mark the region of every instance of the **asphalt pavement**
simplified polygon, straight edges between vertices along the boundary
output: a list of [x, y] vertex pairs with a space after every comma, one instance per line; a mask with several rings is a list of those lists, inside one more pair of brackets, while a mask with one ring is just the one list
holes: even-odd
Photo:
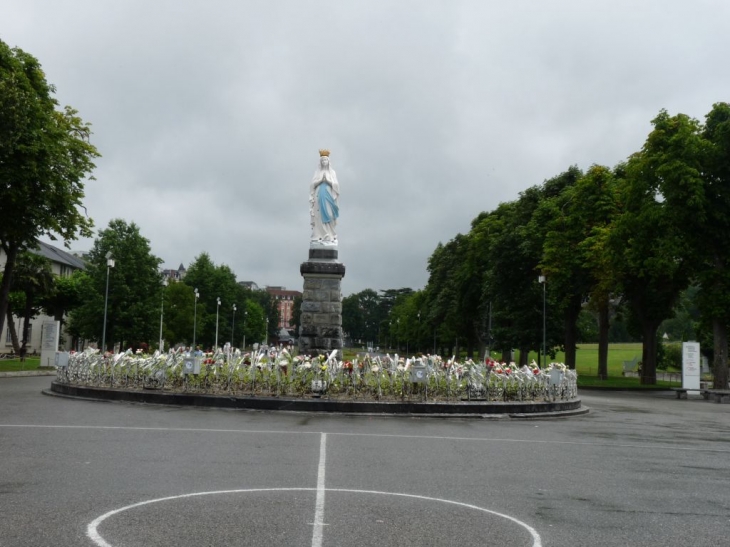
[[52, 379], [47, 377], [0, 378], [0, 546], [294, 546], [332, 547], [379, 546], [712, 546], [730, 544], [730, 406], [697, 399], [676, 400], [673, 393], [580, 392], [589, 414], [567, 418], [528, 421], [327, 415], [168, 407], [68, 399], [41, 395]]

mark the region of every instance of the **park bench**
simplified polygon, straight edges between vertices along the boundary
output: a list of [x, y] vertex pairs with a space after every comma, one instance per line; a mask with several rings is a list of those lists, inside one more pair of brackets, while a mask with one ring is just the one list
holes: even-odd
[[707, 390], [706, 389], [684, 388], [671, 388], [676, 394], [676, 399], [687, 399], [688, 392], [697, 392], [702, 395], [706, 400], [707, 398], [706, 394]]
[[716, 403], [730, 403], [730, 389], [708, 389], [703, 391], [703, 395], [706, 399], [710, 399]]
[[678, 388], [671, 388], [676, 394], [677, 399], [687, 399], [688, 392], [698, 392], [706, 400], [711, 400], [716, 403], [730, 403], [730, 389], [723, 390], [721, 389], [700, 389]]
[[627, 372], [632, 373], [638, 373], [638, 368], [639, 358], [634, 356], [634, 359], [630, 361], [623, 361], [623, 375], [626, 376]]

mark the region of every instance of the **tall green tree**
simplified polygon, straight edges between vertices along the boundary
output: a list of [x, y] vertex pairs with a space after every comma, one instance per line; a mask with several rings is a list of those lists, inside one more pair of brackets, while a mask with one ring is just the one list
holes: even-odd
[[170, 282], [164, 289], [164, 306], [163, 339], [172, 347], [181, 344], [188, 346], [192, 344], [194, 315], [194, 293], [193, 288], [183, 282]]
[[[611, 229], [611, 253], [621, 287], [634, 318], [640, 326], [642, 338], [642, 384], [656, 384], [657, 330], [662, 321], [671, 316], [680, 294], [689, 284], [694, 271], [693, 248], [685, 226], [679, 220], [684, 216], [673, 203], [672, 193], [677, 186], [684, 185], [691, 189], [683, 206], [691, 207], [702, 185], [696, 166], [701, 154], [702, 145], [697, 136], [698, 123], [683, 115], [671, 121], [665, 111], [652, 121], [654, 128], [641, 150], [630, 157], [626, 165], [625, 174], [618, 182], [619, 198], [623, 206]], [[682, 156], [695, 166], [691, 166], [677, 161]]]
[[728, 328], [730, 318], [730, 103], [717, 103], [707, 115], [704, 124], [683, 114], [671, 116], [664, 110], [653, 121], [654, 128], [649, 136], [641, 154], [642, 175], [653, 185], [676, 229], [681, 234], [675, 252], [681, 264], [687, 262], [696, 267], [695, 274], [699, 284], [698, 304], [704, 321], [711, 325], [713, 342], [713, 370], [715, 386], [728, 386]]
[[343, 298], [342, 309], [343, 330], [355, 341], [362, 343], [369, 343], [376, 346], [380, 344], [381, 331], [385, 317], [385, 309], [381, 304], [381, 296], [374, 289], [366, 289], [362, 291]]
[[[108, 227], [100, 232], [88, 256], [87, 273], [91, 281], [86, 303], [72, 313], [74, 327], [84, 338], [101, 341], [103, 336], [105, 297], [108, 277], [108, 298], [106, 332], [106, 349], [113, 347], [114, 343], [120, 343], [122, 347], [137, 347], [157, 340], [159, 333], [161, 278], [159, 271], [161, 260], [152, 254], [148, 240], [142, 236], [136, 224], [119, 219], [111, 220]], [[107, 264], [107, 252], [116, 263], [110, 269]]]
[[718, 387], [730, 387], [730, 377], [728, 359], [728, 330], [730, 326], [730, 103], [717, 103], [707, 115], [702, 132], [702, 136], [706, 144], [704, 160], [704, 188], [700, 218], [707, 219], [701, 229], [692, 233], [696, 236], [695, 247], [702, 251], [702, 262], [705, 266], [699, 276], [702, 293], [700, 303], [704, 317], [712, 324], [713, 336], [713, 384]]
[[584, 302], [589, 301], [589, 305], [596, 311], [599, 319], [599, 352], [598, 375], [604, 379], [607, 375], [607, 357], [610, 304], [615, 284], [612, 277], [611, 256], [606, 251], [606, 241], [608, 230], [618, 211], [614, 172], [605, 166], [594, 165], [583, 175], [576, 167], [563, 174], [573, 179], [556, 198], [546, 200], [542, 208], [548, 230], [545, 240], [541, 268], [546, 275], [554, 302], [563, 313], [564, 323], [566, 364], [571, 368], [575, 368], [575, 353], [578, 335], [578, 320]]
[[37, 59], [20, 49], [12, 48], [0, 40], [0, 246], [7, 256], [0, 289], [0, 332], [5, 319], [12, 277], [18, 255], [23, 250], [33, 246], [42, 234], [68, 241], [80, 236], [91, 237], [92, 222], [83, 209], [84, 183], [94, 167], [93, 161], [99, 154], [89, 141], [90, 126], [79, 117], [77, 111], [69, 107], [59, 111], [54, 86], [48, 83]]
[[279, 314], [278, 307], [275, 299], [265, 290], [251, 291], [251, 300], [258, 304], [264, 315], [263, 323], [264, 327], [260, 341], [264, 342], [267, 338], [270, 339], [278, 334]]
[[184, 283], [193, 289], [197, 288], [200, 296], [197, 304], [196, 343], [206, 347], [213, 347], [216, 340], [216, 319], [217, 317], [218, 343], [220, 347], [230, 339], [231, 325], [233, 320], [232, 307], [235, 303], [238, 309], [243, 309], [246, 300], [253, 297], [252, 292], [238, 284], [234, 272], [225, 264], [217, 265], [213, 262], [208, 254], [203, 252], [188, 267]]
[[246, 301], [242, 329], [243, 327], [243, 336], [245, 336], [245, 344], [241, 343], [243, 348], [251, 347], [255, 344], [264, 343], [266, 335], [266, 310], [254, 299], [250, 299]]
[[75, 270], [71, 275], [65, 276], [55, 276], [52, 291], [41, 299], [40, 303], [47, 314], [53, 317], [56, 321], [64, 322], [68, 313], [83, 304], [85, 292], [85, 288], [89, 280], [88, 276], [84, 270]]

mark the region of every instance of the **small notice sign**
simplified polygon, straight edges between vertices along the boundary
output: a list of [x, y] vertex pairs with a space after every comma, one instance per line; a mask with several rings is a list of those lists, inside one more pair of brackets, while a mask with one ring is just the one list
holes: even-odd
[[50, 367], [55, 365], [56, 359], [56, 353], [58, 349], [60, 329], [60, 322], [56, 321], [45, 321], [42, 325], [41, 357], [40, 366]]
[[697, 342], [684, 342], [682, 348], [682, 364], [682, 387], [687, 389], [700, 390], [700, 385], [701, 357], [700, 352], [700, 344]]

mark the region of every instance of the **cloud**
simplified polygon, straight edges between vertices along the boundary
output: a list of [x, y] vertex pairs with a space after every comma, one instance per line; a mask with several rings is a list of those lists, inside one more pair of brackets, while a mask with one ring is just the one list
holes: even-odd
[[[340, 257], [347, 269], [342, 292], [424, 286], [427, 280], [426, 262], [436, 245], [468, 230], [472, 218], [575, 164], [584, 169], [594, 163], [614, 165], [642, 146], [653, 117], [663, 108], [701, 118], [730, 88], [724, 57], [730, 43], [724, 24], [730, 14], [730, 5], [723, 1], [597, 1], [493, 2], [472, 1], [264, 2], [124, 2], [9, 0], [4, 7], [3, 40], [38, 57], [62, 104], [72, 104], [94, 128], [93, 141], [103, 155], [87, 190], [86, 207], [100, 229], [113, 217], [135, 221], [168, 268], [188, 263], [205, 250], [215, 262], [229, 265], [241, 280], [300, 289], [299, 264], [308, 257], [308, 188], [320, 147], [330, 147], [341, 186]], [[91, 241], [79, 241], [73, 248], [90, 247]]]

